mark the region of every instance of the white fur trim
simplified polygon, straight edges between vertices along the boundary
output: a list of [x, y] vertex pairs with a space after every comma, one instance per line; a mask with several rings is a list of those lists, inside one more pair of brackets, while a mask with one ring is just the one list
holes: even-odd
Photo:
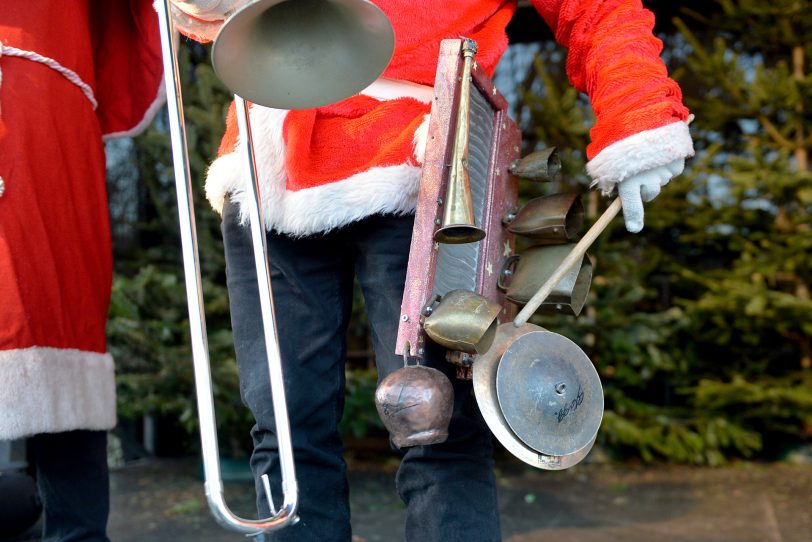
[[0, 440], [10, 440], [40, 433], [60, 432], [80, 429], [106, 430], [116, 426], [116, 404], [114, 370], [112, 357], [108, 354], [44, 347], [29, 348], [0, 351]]
[[[262, 205], [266, 228], [295, 236], [304, 236], [329, 231], [376, 213], [397, 214], [407, 214], [414, 211], [419, 183], [420, 167], [404, 164], [397, 166], [374, 168], [343, 180], [316, 187], [294, 191], [286, 190], [283, 185], [263, 179], [261, 183]], [[219, 202], [221, 211], [226, 194], [230, 193], [230, 199], [239, 205], [241, 222], [245, 223], [249, 221], [247, 203], [251, 193], [242, 186], [240, 153], [235, 152], [220, 158], [212, 165], [207, 183], [207, 195], [216, 197], [213, 203]], [[212, 194], [208, 183], [221, 187], [232, 185], [238, 188]], [[219, 172], [228, 172], [229, 177], [217, 178], [211, 176]]]
[[421, 165], [424, 163], [425, 153], [428, 137], [430, 115], [426, 114], [423, 121], [420, 126], [416, 129], [413, 140], [414, 144], [413, 153], [417, 163]]
[[226, 196], [231, 192], [239, 188], [242, 182], [235, 170], [241, 167], [241, 163], [238, 152], [233, 152], [222, 156], [214, 160], [208, 169], [205, 184], [205, 194], [211, 206], [218, 214], [222, 214]]
[[[421, 170], [418, 164], [410, 163], [385, 167], [375, 167], [345, 179], [316, 187], [293, 191], [286, 190], [287, 177], [284, 168], [285, 155], [282, 137], [282, 127], [287, 111], [256, 106], [251, 107], [250, 121], [254, 140], [263, 142], [255, 147], [255, 156], [260, 182], [265, 228], [296, 236], [304, 236], [328, 231], [376, 213], [405, 214], [413, 212], [415, 208]], [[247, 200], [251, 195], [243, 181], [244, 169], [241, 147], [243, 143], [241, 137], [235, 152], [222, 156], [213, 162], [208, 172], [206, 184], [206, 195], [215, 210], [221, 213], [226, 196], [239, 205], [242, 222], [248, 222]], [[414, 136], [414, 154], [422, 163], [427, 138], [428, 114]]]
[[[283, 124], [288, 111], [255, 105], [250, 108], [250, 124], [254, 142], [261, 142], [261, 145], [254, 145], [256, 163], [262, 185], [262, 195], [269, 193], [267, 186], [274, 185], [286, 186], [287, 176], [284, 168], [285, 150], [282, 135]], [[214, 209], [221, 214], [226, 195], [237, 190], [243, 190], [245, 187], [243, 183], [244, 165], [240, 157], [243, 156], [242, 138], [238, 137], [238, 149], [231, 153], [220, 157], [213, 162], [208, 170], [205, 186], [207, 198]], [[267, 222], [268, 214], [266, 200], [263, 211]]]
[[385, 78], [378, 78], [366, 88], [362, 90], [359, 94], [376, 98], [382, 101], [390, 100], [407, 97], [415, 99], [423, 103], [431, 103], [434, 95], [434, 91], [433, 87], [412, 82]]
[[586, 165], [587, 172], [593, 180], [592, 187], [597, 186], [605, 193], [611, 193], [617, 183], [636, 174], [694, 155], [692, 140], [686, 122], [679, 121], [658, 128], [639, 132], [612, 144], [605, 148]]
[[128, 130], [103, 134], [102, 139], [105, 141], [112, 139], [127, 137], [134, 137], [142, 133], [152, 122], [157, 114], [163, 107], [166, 101], [166, 90], [163, 78], [158, 86], [157, 93], [152, 103], [145, 112], [141, 120], [133, 127]]

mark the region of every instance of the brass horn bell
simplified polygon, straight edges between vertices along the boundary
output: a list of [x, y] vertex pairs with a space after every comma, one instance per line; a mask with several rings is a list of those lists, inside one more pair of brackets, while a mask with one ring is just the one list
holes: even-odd
[[364, 0], [257, 0], [240, 9], [227, 19], [216, 37], [212, 52], [213, 66], [220, 79], [236, 94], [249, 101], [268, 107], [283, 109], [300, 109], [316, 107], [340, 101], [362, 90], [376, 79], [388, 65], [394, 50], [394, 32], [386, 15], [376, 5]]
[[463, 60], [462, 80], [454, 139], [453, 153], [446, 191], [443, 214], [442, 225], [435, 233], [434, 241], [450, 244], [461, 244], [479, 241], [486, 236], [486, 232], [475, 224], [475, 214], [469, 174], [469, 138], [471, 97], [471, 72], [474, 56], [477, 50], [476, 41], [465, 39], [462, 46]]

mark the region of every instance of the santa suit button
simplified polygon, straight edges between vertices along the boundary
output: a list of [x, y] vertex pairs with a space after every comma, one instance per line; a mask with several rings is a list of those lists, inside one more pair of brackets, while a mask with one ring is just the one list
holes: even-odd
[[4, 193], [5, 189], [5, 183], [2, 177], [0, 177], [0, 197], [2, 197]]

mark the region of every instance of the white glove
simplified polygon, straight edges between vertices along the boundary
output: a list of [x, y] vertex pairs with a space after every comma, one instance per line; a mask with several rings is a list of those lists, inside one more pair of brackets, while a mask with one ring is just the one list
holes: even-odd
[[621, 200], [626, 229], [632, 233], [638, 233], [644, 228], [644, 202], [650, 202], [659, 195], [661, 188], [667, 184], [671, 178], [680, 174], [684, 168], [684, 157], [673, 161], [665, 165], [641, 172], [621, 181], [618, 185], [618, 192]]
[[187, 14], [200, 19], [207, 20], [220, 20], [224, 19], [233, 12], [250, 2], [252, 0], [172, 0], [173, 3], [181, 10]]

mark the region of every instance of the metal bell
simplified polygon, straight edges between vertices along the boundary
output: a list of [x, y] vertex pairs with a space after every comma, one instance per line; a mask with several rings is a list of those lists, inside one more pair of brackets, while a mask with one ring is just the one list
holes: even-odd
[[[506, 292], [506, 297], [511, 301], [521, 305], [526, 304], [548, 279], [572, 250], [575, 244], [533, 247], [519, 255], [510, 257], [506, 261], [498, 279], [498, 287]], [[539, 308], [545, 310], [578, 316], [584, 306], [592, 280], [592, 262], [587, 254], [579, 265], [575, 265], [554, 288]]]
[[389, 375], [380, 382], [375, 392], [375, 403], [380, 417], [391, 436], [393, 443], [400, 448], [444, 442], [448, 436], [448, 427], [452, 414], [454, 395], [453, 388], [447, 377], [439, 370], [420, 365], [406, 365]]
[[517, 212], [509, 215], [504, 220], [510, 232], [533, 240], [538, 244], [559, 244], [569, 242], [583, 225], [584, 210], [580, 195], [576, 193], [559, 193], [532, 199]]
[[511, 174], [515, 175], [523, 179], [540, 182], [550, 181], [554, 181], [557, 177], [561, 167], [560, 159], [555, 146], [534, 152], [515, 162], [509, 169]]
[[470, 354], [483, 353], [490, 347], [498, 324], [497, 318], [503, 307], [474, 292], [460, 289], [451, 291], [444, 296], [423, 323], [426, 334], [435, 342], [451, 350], [465, 352]]

